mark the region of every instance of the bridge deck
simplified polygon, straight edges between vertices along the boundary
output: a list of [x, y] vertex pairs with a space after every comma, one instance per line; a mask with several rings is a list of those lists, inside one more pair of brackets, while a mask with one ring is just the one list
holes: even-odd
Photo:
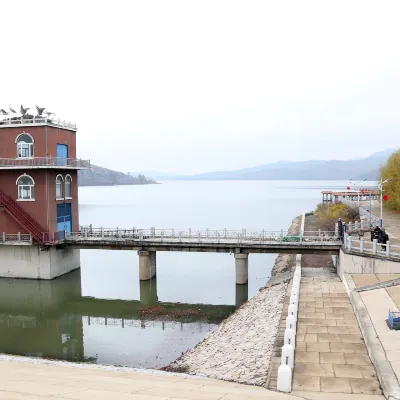
[[218, 241], [210, 239], [201, 239], [200, 241], [195, 239], [187, 239], [183, 240], [170, 238], [166, 239], [156, 239], [152, 238], [146, 239], [116, 238], [80, 238], [70, 237], [63, 242], [61, 246], [82, 249], [130, 250], [168, 251], [236, 253], [238, 248], [243, 253], [285, 253], [308, 254], [318, 253], [337, 254], [343, 243], [337, 240], [327, 241], [318, 241], [314, 239], [307, 239], [291, 242], [287, 241], [271, 241], [243, 240], [239, 241], [232, 239], [227, 239]]

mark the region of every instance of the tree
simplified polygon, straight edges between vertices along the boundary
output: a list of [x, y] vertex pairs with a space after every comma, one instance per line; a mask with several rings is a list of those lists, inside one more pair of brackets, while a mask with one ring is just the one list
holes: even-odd
[[400, 150], [395, 151], [397, 152], [392, 153], [385, 165], [381, 167], [380, 172], [380, 179], [383, 181], [389, 179], [393, 180], [383, 185], [384, 194], [387, 194], [389, 197], [388, 201], [384, 202], [384, 206], [391, 209], [395, 210], [400, 211]]

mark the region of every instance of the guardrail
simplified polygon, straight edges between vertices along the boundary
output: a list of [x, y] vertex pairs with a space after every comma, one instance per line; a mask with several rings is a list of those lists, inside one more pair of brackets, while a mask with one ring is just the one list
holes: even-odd
[[90, 169], [90, 160], [86, 160], [69, 158], [45, 157], [35, 157], [33, 158], [0, 158], [0, 168], [31, 167], [29, 168], [40, 167], [52, 167], [69, 168]]
[[95, 228], [89, 227], [82, 227], [81, 231], [69, 233], [67, 239], [68, 241], [103, 240], [161, 241], [162, 242], [167, 241], [182, 242], [186, 241], [206, 243], [222, 243], [231, 242], [240, 243], [249, 242], [253, 243], [274, 242], [334, 242], [341, 240], [334, 231], [308, 231], [297, 234], [291, 234], [287, 230], [275, 231], [269, 231], [265, 230], [257, 231], [249, 231], [245, 229], [237, 230], [218, 230], [206, 229], [200, 230], [190, 229], [158, 229], [154, 228], [146, 229]]
[[15, 243], [27, 243], [32, 244], [32, 235], [28, 234], [17, 233], [15, 234], [8, 234], [4, 232], [0, 235], [0, 244]]
[[36, 116], [28, 117], [24, 117], [20, 116], [22, 117], [18, 117], [6, 118], [0, 121], [0, 126], [28, 125], [40, 125], [47, 124], [56, 126], [68, 129], [77, 130], [76, 124], [71, 122], [67, 122], [63, 120], [51, 118], [45, 116], [41, 116], [35, 117]]
[[373, 241], [365, 240], [362, 238], [358, 240], [347, 234], [345, 236], [345, 246], [347, 250], [359, 252], [361, 254], [369, 254], [395, 258], [400, 258], [400, 246], [396, 245], [392, 245], [389, 240], [386, 244], [380, 243], [379, 244], [377, 239], [373, 239]]

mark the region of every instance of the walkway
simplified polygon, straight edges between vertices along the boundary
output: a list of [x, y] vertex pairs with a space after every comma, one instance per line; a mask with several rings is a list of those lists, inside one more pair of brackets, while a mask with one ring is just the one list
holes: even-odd
[[[389, 309], [396, 309], [400, 310], [400, 284], [388, 287], [379, 289], [364, 291], [360, 292], [360, 295], [368, 312], [377, 335], [383, 347], [387, 359], [390, 363], [398, 381], [400, 381], [400, 332], [390, 329], [387, 323], [388, 313]], [[362, 287], [400, 278], [400, 274], [378, 274], [356, 275], [350, 275], [356, 287]]]
[[274, 400], [295, 400], [296, 397], [268, 391], [260, 387], [255, 387], [208, 379], [199, 379], [185, 375], [169, 375], [122, 372], [88, 366], [79, 368], [67, 363], [63, 366], [57, 365], [38, 364], [18, 361], [2, 361], [0, 363], [0, 399], [9, 400], [42, 400], [46, 399], [71, 400], [108, 400], [112, 399], [121, 400], [215, 400], [221, 399], [226, 400], [259, 400], [263, 399]]
[[[390, 242], [395, 245], [400, 245], [400, 212], [393, 211], [383, 209], [383, 224], [385, 228], [388, 232], [390, 237]], [[375, 216], [380, 217], [380, 204], [376, 203], [372, 208], [372, 212]]]
[[344, 399], [348, 400], [357, 399], [363, 400], [384, 399], [373, 367], [370, 360], [349, 299], [343, 284], [333, 268], [311, 268], [303, 267], [302, 271], [303, 275], [300, 292], [298, 322], [298, 332], [296, 341], [295, 364], [292, 394], [309, 399]]

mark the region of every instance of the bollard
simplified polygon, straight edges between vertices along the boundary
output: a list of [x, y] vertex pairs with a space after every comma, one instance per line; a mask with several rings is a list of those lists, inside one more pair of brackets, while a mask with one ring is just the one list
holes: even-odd
[[290, 304], [294, 304], [294, 305], [298, 306], [298, 296], [292, 294], [290, 298]]
[[293, 369], [294, 365], [294, 349], [292, 345], [288, 345], [286, 344], [282, 347], [281, 364], [282, 365], [286, 365]]
[[352, 249], [352, 238], [349, 234], [348, 239], [348, 243], [347, 247], [349, 251], [350, 250]]
[[297, 316], [298, 308], [296, 304], [291, 304], [290, 306], [289, 304], [288, 311], [288, 315], [292, 315], [295, 319], [297, 322]]
[[293, 316], [289, 315], [286, 318], [286, 329], [292, 329], [295, 333], [296, 335], [296, 322]]
[[295, 332], [291, 329], [286, 329], [284, 335], [284, 345], [289, 345], [293, 346], [293, 349], [295, 349], [295, 336], [296, 338]]
[[278, 370], [277, 387], [277, 391], [282, 392], [290, 393], [292, 388], [292, 369], [287, 365], [281, 365]]
[[390, 255], [390, 241], [387, 241], [386, 246], [386, 256], [389, 257]]
[[377, 252], [377, 243], [378, 243], [377, 239], [373, 239], [373, 253], [376, 254]]

